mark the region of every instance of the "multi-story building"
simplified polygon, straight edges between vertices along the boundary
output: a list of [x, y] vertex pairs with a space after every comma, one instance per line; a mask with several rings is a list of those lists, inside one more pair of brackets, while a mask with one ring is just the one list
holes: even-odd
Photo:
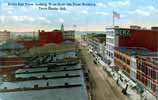
[[117, 69], [122, 70], [124, 74], [125, 74], [132, 79], [132, 80], [137, 81], [136, 77], [137, 71], [136, 62], [136, 58], [134, 58], [138, 55], [144, 54], [150, 51], [144, 48], [125, 48], [117, 47], [119, 48], [115, 48], [114, 53], [115, 57], [114, 58], [114, 62], [117, 68]]
[[19, 43], [23, 45], [28, 48], [32, 48], [38, 46], [44, 46], [46, 44], [50, 43], [54, 43], [58, 44], [63, 42], [63, 33], [61, 31], [57, 30], [51, 31], [47, 31], [47, 32], [43, 30], [42, 31], [39, 30], [38, 34], [39, 32], [38, 39], [37, 40], [33, 39], [35, 40], [23, 41], [25, 40], [21, 41], [16, 41]]
[[148, 90], [158, 98], [158, 53], [146, 53], [146, 54], [138, 56], [137, 57], [137, 77], [138, 83], [144, 86], [146, 90], [147, 89]]
[[43, 45], [47, 43], [58, 43], [56, 44], [63, 42], [63, 33], [61, 31], [55, 30], [53, 31], [48, 32], [42, 31], [40, 31], [39, 34], [39, 39], [38, 40], [39, 44]]
[[114, 66], [114, 59], [113, 61], [114, 55], [114, 48], [117, 47], [118, 47], [118, 37], [116, 35], [115, 28], [107, 28], [109, 29], [105, 29], [107, 30], [106, 33], [106, 58], [108, 62], [107, 64], [111, 66]]
[[93, 34], [89, 35], [88, 33], [87, 38], [87, 42], [89, 47], [93, 52], [94, 53], [102, 59], [104, 58], [105, 54], [104, 55], [105, 47], [106, 35], [104, 34]]
[[4, 43], [8, 40], [10, 39], [10, 32], [6, 31], [0, 31], [0, 44]]
[[135, 81], [137, 84], [137, 88], [139, 91], [140, 92], [145, 90], [145, 89], [151, 92], [153, 95], [158, 96], [158, 53], [154, 53], [147, 49], [143, 48], [125, 48], [117, 47], [119, 48], [115, 48], [114, 53], [115, 57], [114, 60], [115, 64], [119, 70], [120, 70], [127, 76], [131, 79]]
[[68, 40], [75, 41], [75, 31], [71, 30], [69, 31], [63, 31], [63, 38], [64, 40]]
[[133, 26], [132, 29], [118, 28], [107, 28], [106, 35], [107, 35], [106, 38], [106, 46], [107, 56], [107, 60], [111, 61], [110, 62], [110, 66], [115, 66], [113, 58], [114, 58], [114, 48], [117, 47], [139, 47], [146, 48], [152, 51], [158, 51], [158, 31], [154, 29], [155, 30], [145, 30], [137, 28], [135, 30]]

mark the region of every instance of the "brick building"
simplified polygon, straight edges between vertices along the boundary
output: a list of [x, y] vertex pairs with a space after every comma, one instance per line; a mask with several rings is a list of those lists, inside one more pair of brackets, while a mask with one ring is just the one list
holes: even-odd
[[134, 61], [135, 56], [138, 55], [143, 54], [148, 52], [150, 51], [144, 48], [115, 48], [114, 53], [115, 57], [114, 58], [114, 62], [117, 68], [122, 70], [125, 74], [135, 81], [137, 80], [136, 77], [136, 73], [137, 69], [136, 65], [137, 67], [136, 62], [136, 58]]
[[55, 30], [53, 31], [46, 32], [44, 31], [39, 31], [39, 36], [38, 41], [39, 45], [43, 46], [44, 44], [51, 43], [57, 43], [58, 44], [63, 42], [63, 33], [61, 31]]
[[120, 48], [115, 48], [114, 55], [115, 55], [114, 60], [115, 64], [119, 70], [122, 70], [124, 74], [136, 82], [139, 89], [139, 91], [144, 91], [145, 89], [151, 92], [153, 95], [158, 96], [158, 53], [149, 51], [148, 49], [142, 48], [124, 48], [118, 47]]
[[26, 63], [29, 59], [30, 58], [22, 57], [0, 57], [0, 66], [11, 65], [22, 64]]
[[119, 28], [107, 28], [106, 31], [106, 51], [107, 55], [106, 59], [110, 61], [110, 66], [115, 66], [113, 58], [114, 58], [114, 48], [117, 47], [135, 47], [146, 48], [154, 52], [158, 51], [158, 32], [155, 28], [152, 30], [145, 30], [137, 28], [138, 29], [131, 28], [133, 29]]
[[158, 53], [149, 53], [151, 54], [146, 54], [142, 56], [137, 56], [137, 79], [139, 83], [145, 87], [145, 88], [158, 97]]
[[46, 44], [50, 43], [54, 43], [58, 44], [63, 42], [64, 41], [63, 36], [63, 32], [56, 30], [52, 31], [46, 31], [48, 32], [44, 31], [39, 31], [38, 39], [37, 40], [23, 41], [16, 41], [19, 43], [23, 45], [27, 48], [31, 48], [35, 47], [44, 46]]
[[[121, 48], [122, 46], [125, 47], [139, 47], [146, 48], [152, 51], [158, 51], [158, 31], [154, 30], [145, 30], [137, 29], [139, 30], [133, 29], [119, 29], [115, 31], [118, 32], [119, 36], [119, 41], [118, 43], [120, 44], [118, 44]], [[124, 31], [128, 33], [126, 34], [124, 34]]]

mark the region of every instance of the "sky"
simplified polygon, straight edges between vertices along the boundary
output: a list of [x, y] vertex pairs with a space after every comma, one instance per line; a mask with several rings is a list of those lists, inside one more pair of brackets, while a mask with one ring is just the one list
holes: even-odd
[[[31, 31], [46, 30], [50, 30], [59, 29], [62, 23], [63, 25], [64, 23], [65, 29], [69, 30], [74, 29], [78, 31], [105, 31], [105, 28], [110, 27], [112, 26], [113, 20], [113, 11], [119, 13], [121, 18], [119, 19], [115, 19], [115, 25], [119, 25], [118, 26], [127, 28], [131, 25], [138, 25], [142, 27], [150, 28], [152, 26], [158, 26], [158, 0], [0, 0], [0, 31], [6, 30], [11, 31]], [[39, 7], [44, 7], [40, 5], [36, 6], [14, 6], [12, 5], [8, 6], [8, 3], [30, 3], [34, 4], [39, 3], [71, 3], [73, 2], [77, 4], [80, 3], [85, 3], [94, 4], [97, 6], [62, 6], [66, 8], [66, 10], [39, 10]]]

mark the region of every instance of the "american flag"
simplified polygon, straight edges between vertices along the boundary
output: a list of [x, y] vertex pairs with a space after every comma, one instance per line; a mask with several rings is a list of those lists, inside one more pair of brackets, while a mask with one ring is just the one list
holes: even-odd
[[113, 17], [118, 18], [116, 19], [120, 19], [120, 14], [114, 11], [113, 12]]

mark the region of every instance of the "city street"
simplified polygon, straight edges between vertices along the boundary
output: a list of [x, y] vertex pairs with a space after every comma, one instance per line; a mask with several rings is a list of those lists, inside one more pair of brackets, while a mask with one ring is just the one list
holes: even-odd
[[92, 56], [90, 55], [86, 49], [82, 47], [81, 50], [82, 56], [83, 54], [83, 58], [85, 61], [87, 66], [86, 66], [90, 73], [89, 72], [90, 78], [91, 81], [92, 79], [92, 92], [91, 90], [92, 96], [92, 100], [128, 100], [126, 96], [124, 96], [121, 92], [121, 88], [118, 87], [116, 83], [112, 78], [108, 76], [106, 72], [103, 70], [101, 66], [97, 65], [94, 64]]

